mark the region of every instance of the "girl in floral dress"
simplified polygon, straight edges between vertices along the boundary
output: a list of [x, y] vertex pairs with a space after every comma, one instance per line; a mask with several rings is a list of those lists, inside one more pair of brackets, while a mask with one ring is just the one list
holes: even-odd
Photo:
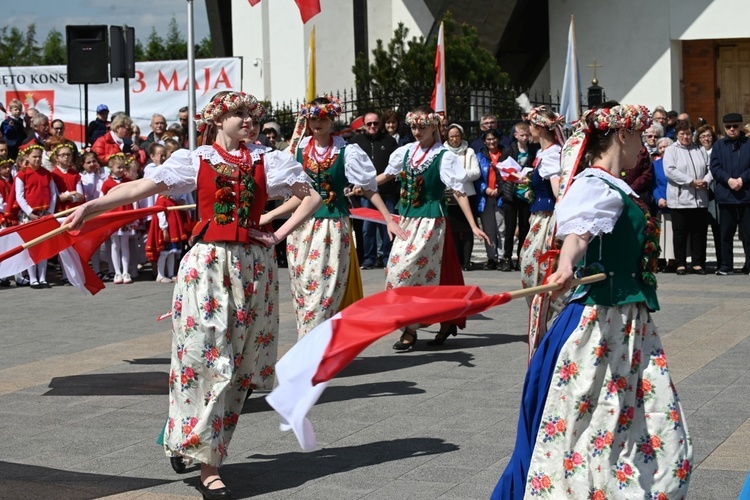
[[[357, 144], [347, 144], [343, 138], [331, 135], [334, 119], [342, 112], [338, 100], [320, 96], [301, 110], [312, 135], [302, 139], [296, 153], [297, 161], [303, 164], [306, 173], [313, 179], [313, 185], [325, 203], [313, 216], [290, 235], [287, 245], [287, 257], [299, 340], [319, 324], [333, 316], [352, 301], [362, 297], [361, 280], [351, 237], [348, 204], [344, 190], [349, 183], [355, 186], [354, 193], [366, 196], [384, 217], [391, 238], [394, 234], [405, 240], [406, 235], [391, 216], [377, 190], [376, 171], [368, 155]], [[262, 216], [263, 224], [289, 212], [300, 201], [294, 199]]]
[[553, 211], [558, 193], [561, 173], [560, 158], [563, 141], [562, 126], [565, 117], [547, 109], [544, 105], [533, 109], [529, 112], [530, 130], [533, 142], [541, 144], [533, 165], [531, 182], [534, 198], [530, 206], [531, 217], [530, 230], [523, 244], [520, 260], [522, 275], [522, 283], [524, 288], [541, 285], [548, 270], [548, 261], [540, 261], [540, 257], [551, 248], [554, 225]]
[[607, 280], [574, 291], [571, 301], [562, 311], [534, 354], [525, 379], [515, 450], [491, 497], [497, 500], [529, 498], [599, 498], [680, 499], [686, 497], [692, 466], [692, 448], [682, 409], [671, 380], [660, 338], [649, 313], [658, 309], [655, 275], [659, 235], [658, 223], [621, 177], [622, 170], [634, 166], [641, 147], [640, 133], [652, 123], [647, 108], [610, 102], [583, 115], [577, 132], [567, 142], [562, 154], [578, 163], [585, 152], [587, 168], [580, 173], [556, 209], [558, 237], [564, 238], [557, 269], [547, 281], [568, 287], [574, 274], [607, 273]]
[[[271, 389], [273, 382], [277, 348], [278, 312], [276, 308], [278, 285], [273, 245], [310, 217], [322, 202], [318, 194], [310, 189], [309, 179], [293, 158], [257, 145], [242, 145], [265, 112], [256, 98], [242, 92], [221, 92], [215, 96], [196, 118], [205, 144], [192, 152], [179, 150], [149, 177], [127, 183], [103, 197], [86, 203], [68, 218], [75, 228], [80, 227], [87, 214], [112, 208], [163, 192], [176, 195], [198, 189], [199, 219], [193, 233], [193, 246], [182, 259], [173, 296], [172, 351], [169, 385], [170, 398], [169, 415], [164, 441], [166, 453], [179, 463], [182, 457], [202, 463], [199, 489], [205, 498], [230, 498], [231, 494], [219, 477], [218, 468], [224, 460], [248, 390], [252, 388]], [[292, 194], [302, 200], [298, 208], [275, 233], [261, 230], [259, 219], [267, 198]]]
[[[474, 234], [489, 242], [487, 235], [477, 227], [464, 188], [466, 172], [459, 157], [446, 149], [439, 139], [438, 130], [442, 117], [427, 106], [422, 106], [407, 114], [406, 121], [417, 141], [398, 148], [391, 154], [388, 167], [377, 179], [379, 185], [398, 176], [401, 181], [401, 198], [399, 203], [400, 225], [406, 233], [406, 239], [394, 241], [386, 271], [386, 289], [408, 286], [440, 285], [441, 269], [446, 231], [447, 206], [445, 200], [445, 188], [453, 189], [454, 196]], [[399, 341], [392, 347], [399, 351], [412, 350], [417, 339], [416, 324], [405, 329]], [[427, 345], [442, 345], [449, 335], [457, 335], [457, 326], [452, 323], [443, 323], [435, 338]]]

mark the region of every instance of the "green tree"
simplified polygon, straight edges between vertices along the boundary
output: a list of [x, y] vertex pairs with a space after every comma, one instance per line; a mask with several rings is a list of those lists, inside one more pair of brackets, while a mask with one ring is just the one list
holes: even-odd
[[164, 53], [162, 59], [174, 60], [185, 59], [187, 58], [187, 44], [179, 29], [176, 19], [173, 16], [168, 26], [167, 34], [164, 45]]
[[158, 34], [155, 27], [152, 27], [152, 30], [147, 39], [145, 50], [145, 61], [157, 61], [166, 59], [164, 55], [165, 54], [164, 41]]
[[47, 65], [61, 65], [66, 64], [66, 49], [62, 34], [54, 28], [48, 34], [42, 48], [42, 64]]
[[19, 55], [24, 66], [29, 66], [41, 64], [41, 50], [38, 46], [36, 40], [36, 25], [33, 23], [28, 25], [24, 38], [23, 44]]
[[213, 45], [212, 41], [210, 37], [206, 36], [196, 45], [195, 50], [195, 55], [196, 59], [200, 59], [211, 58], [215, 57], [213, 50]]
[[[364, 54], [359, 54], [352, 69], [354, 74], [358, 96], [368, 96], [386, 101], [404, 93], [404, 89], [412, 93], [430, 94], [434, 83], [434, 62], [437, 40], [431, 38], [428, 42], [422, 37], [409, 37], [409, 29], [399, 22], [392, 39], [386, 45], [382, 40], [378, 40], [369, 60]], [[464, 23], [460, 25], [454, 20], [450, 12], [446, 12], [443, 20], [444, 24], [446, 68], [446, 85], [449, 92], [453, 88], [491, 88], [503, 90], [510, 83], [507, 74], [503, 73], [492, 54], [482, 47], [476, 29], [472, 26]], [[424, 100], [416, 95], [418, 100]]]
[[134, 52], [135, 62], [141, 62], [146, 61], [145, 49], [140, 39], [137, 39], [135, 43]]

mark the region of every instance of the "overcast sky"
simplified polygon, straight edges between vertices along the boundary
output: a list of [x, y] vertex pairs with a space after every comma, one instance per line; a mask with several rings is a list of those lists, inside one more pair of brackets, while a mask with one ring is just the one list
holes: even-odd
[[[2, 1], [0, 26], [14, 26], [24, 31], [29, 24], [34, 23], [37, 28], [37, 41], [41, 45], [50, 30], [55, 28], [65, 36], [65, 25], [105, 24], [110, 25], [127, 25], [135, 28], [136, 38], [145, 43], [152, 27], [156, 28], [158, 35], [165, 37], [169, 21], [174, 17], [181, 29], [183, 36], [187, 38], [187, 0], [182, 0], [30, 0], [25, 2], [15, 1]], [[196, 43], [210, 34], [206, 14], [205, 0], [193, 0], [195, 18], [194, 22]]]

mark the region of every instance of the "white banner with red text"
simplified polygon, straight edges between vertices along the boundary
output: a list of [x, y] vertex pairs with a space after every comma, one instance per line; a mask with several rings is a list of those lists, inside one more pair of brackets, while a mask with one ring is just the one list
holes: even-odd
[[[65, 136], [83, 145], [86, 123], [96, 119], [96, 109], [99, 104], [107, 104], [111, 114], [125, 109], [124, 82], [120, 79], [115, 79], [109, 84], [88, 85], [88, 114], [84, 114], [84, 86], [67, 84], [67, 66], [38, 66], [34, 67], [0, 67], [0, 98], [7, 108], [11, 99], [17, 98], [24, 104], [24, 111], [32, 106], [52, 119], [62, 119], [66, 125]], [[178, 123], [178, 110], [188, 104], [188, 75], [187, 60], [136, 63], [136, 77], [129, 79], [130, 115], [139, 127], [144, 137], [151, 131], [150, 122], [153, 114], [158, 113], [165, 116], [168, 124]], [[224, 90], [241, 90], [241, 58], [236, 58], [196, 59], [195, 84], [197, 109], [203, 107], [215, 93]]]

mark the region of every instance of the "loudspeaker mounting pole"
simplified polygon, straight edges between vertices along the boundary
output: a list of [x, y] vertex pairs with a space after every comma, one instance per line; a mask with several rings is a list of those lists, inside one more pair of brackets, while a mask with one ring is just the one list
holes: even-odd
[[85, 148], [89, 147], [88, 120], [88, 84], [84, 84], [84, 124], [83, 122], [84, 128], [84, 138]]

